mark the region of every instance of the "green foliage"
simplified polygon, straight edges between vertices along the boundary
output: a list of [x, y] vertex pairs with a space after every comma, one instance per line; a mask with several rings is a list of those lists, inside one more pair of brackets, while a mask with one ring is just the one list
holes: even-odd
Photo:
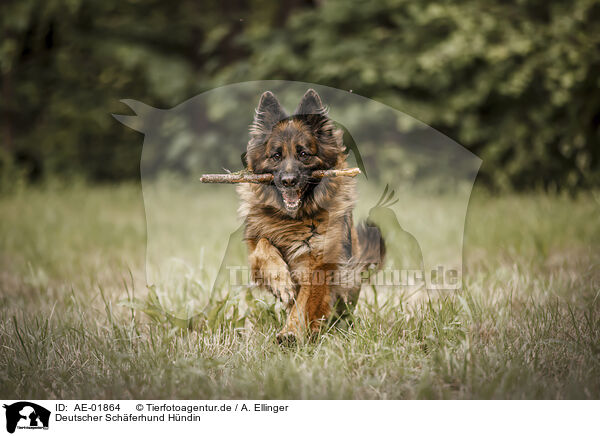
[[[2, 3], [0, 17], [1, 130], [3, 148], [34, 178], [48, 173], [81, 174], [95, 180], [129, 178], [137, 176], [141, 138], [116, 123], [109, 114], [123, 112], [119, 99], [132, 98], [157, 107], [171, 107], [204, 90], [234, 82], [262, 79], [284, 79], [312, 82], [348, 90], [373, 98], [411, 115], [448, 135], [484, 159], [480, 179], [490, 187], [526, 189], [540, 186], [552, 190], [600, 185], [600, 96], [597, 72], [600, 68], [599, 0], [550, 1], [528, 0], [478, 2], [473, 0], [441, 1], [388, 0], [380, 2], [329, 0], [318, 2], [213, 1], [147, 2], [122, 1], [86, 2], [79, 0], [15, 0]], [[388, 157], [402, 163], [401, 155]]]
[[292, 14], [285, 28], [267, 32], [249, 32], [250, 70], [244, 62], [227, 80], [234, 81], [243, 77], [303, 80], [350, 90], [386, 103], [415, 117], [453, 138], [484, 159], [480, 177], [491, 186], [525, 189], [535, 186], [567, 188], [599, 184], [600, 167], [600, 97], [598, 75], [600, 68], [600, 35], [596, 30], [600, 14], [600, 1], [589, 0], [539, 2], [534, 0], [480, 2], [468, 0], [450, 2], [394, 0], [379, 2], [350, 2], [342, 0], [328, 0], [313, 8]]

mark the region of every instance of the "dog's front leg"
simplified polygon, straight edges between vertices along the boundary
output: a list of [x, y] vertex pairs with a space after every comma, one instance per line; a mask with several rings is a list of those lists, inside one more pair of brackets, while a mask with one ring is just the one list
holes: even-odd
[[306, 332], [315, 333], [319, 331], [323, 322], [327, 320], [331, 313], [331, 292], [327, 277], [333, 267], [329, 265], [316, 261], [313, 259], [308, 259], [308, 261], [293, 270], [299, 284], [299, 291], [296, 300], [289, 313], [285, 328], [277, 335], [279, 342], [286, 342], [299, 336]]
[[286, 307], [290, 306], [294, 300], [296, 287], [291, 278], [290, 271], [279, 250], [274, 246], [265, 238], [260, 238], [257, 243], [250, 246], [251, 250], [249, 257], [253, 280], [265, 285], [276, 297], [280, 298]]

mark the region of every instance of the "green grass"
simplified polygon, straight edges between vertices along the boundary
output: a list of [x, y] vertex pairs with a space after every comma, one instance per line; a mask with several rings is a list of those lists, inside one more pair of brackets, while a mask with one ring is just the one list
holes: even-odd
[[[600, 398], [600, 206], [597, 193], [583, 194], [575, 198], [543, 194], [513, 195], [495, 198], [478, 193], [471, 200], [465, 234], [463, 291], [414, 297], [377, 295], [367, 288], [361, 296], [352, 327], [327, 331], [314, 341], [284, 350], [273, 341], [284, 317], [272, 298], [260, 292], [210, 296], [208, 290], [220, 259], [203, 252], [204, 268], [189, 274], [165, 273], [160, 286], [148, 290], [144, 277], [146, 225], [140, 187], [133, 184], [97, 187], [78, 185], [21, 189], [0, 199], [0, 396], [6, 398], [286, 398], [290, 399], [495, 398]], [[186, 241], [193, 252], [195, 237], [218, 243], [229, 238], [229, 228], [236, 205], [230, 186], [190, 202], [189, 192], [168, 190], [169, 211], [202, 218], [203, 226], [174, 225], [151, 239], [152, 252], [172, 250], [173, 241]], [[160, 213], [148, 228], [161, 228]], [[215, 215], [224, 200], [226, 216]], [[193, 314], [190, 329], [182, 321]]]

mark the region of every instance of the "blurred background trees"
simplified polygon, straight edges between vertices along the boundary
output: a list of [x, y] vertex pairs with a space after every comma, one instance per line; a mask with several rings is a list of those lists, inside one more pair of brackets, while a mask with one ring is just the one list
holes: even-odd
[[600, 0], [427, 1], [389, 0], [377, 2], [338, 0], [304, 1], [227, 0], [223, 1], [106, 0], [101, 2], [78, 0], [5, 0], [0, 7], [0, 72], [2, 84], [0, 99], [0, 161], [1, 183], [6, 184], [19, 175], [34, 181], [52, 175], [84, 177], [93, 181], [111, 181], [138, 177], [142, 138], [117, 123], [109, 114], [128, 112], [119, 99], [132, 98], [160, 108], [170, 108], [203, 91], [234, 82], [269, 79], [301, 80], [343, 89], [383, 102], [434, 127], [483, 158], [479, 180], [494, 189], [574, 189], [600, 186], [600, 10]]

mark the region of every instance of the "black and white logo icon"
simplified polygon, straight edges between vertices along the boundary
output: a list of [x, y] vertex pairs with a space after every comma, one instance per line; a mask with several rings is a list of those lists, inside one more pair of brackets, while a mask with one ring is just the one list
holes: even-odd
[[10, 433], [14, 433], [16, 429], [48, 429], [50, 416], [51, 412], [48, 410], [34, 403], [22, 401], [7, 405], [2, 405], [6, 410], [6, 430]]

